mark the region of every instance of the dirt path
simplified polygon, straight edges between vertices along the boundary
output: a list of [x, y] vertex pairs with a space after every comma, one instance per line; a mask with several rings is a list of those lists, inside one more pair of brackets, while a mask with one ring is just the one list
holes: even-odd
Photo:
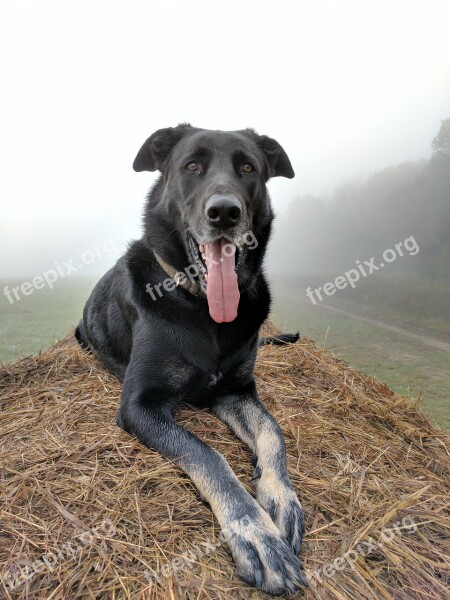
[[[320, 307], [355, 319], [369, 323], [383, 329], [422, 343], [425, 345], [442, 350], [450, 354], [450, 344], [429, 336], [414, 333], [393, 325], [391, 325], [379, 320], [354, 314], [345, 310], [329, 306], [321, 303]], [[278, 295], [302, 301], [301, 297], [289, 294], [281, 293]]]

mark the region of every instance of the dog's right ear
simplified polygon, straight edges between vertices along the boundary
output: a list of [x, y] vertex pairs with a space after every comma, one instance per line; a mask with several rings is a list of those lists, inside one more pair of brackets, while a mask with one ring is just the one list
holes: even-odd
[[137, 155], [133, 163], [133, 169], [138, 172], [145, 171], [153, 171], [158, 170], [162, 171], [165, 162], [175, 146], [189, 131], [193, 129], [190, 124], [181, 124], [174, 128], [172, 127], [158, 130], [149, 137], [142, 146]]

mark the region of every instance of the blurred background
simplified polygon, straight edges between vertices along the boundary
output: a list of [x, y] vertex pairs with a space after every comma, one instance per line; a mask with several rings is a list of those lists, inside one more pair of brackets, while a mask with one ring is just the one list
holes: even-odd
[[141, 216], [145, 195], [157, 174], [135, 173], [130, 166], [143, 141], [155, 130], [182, 122], [213, 129], [253, 128], [278, 140], [288, 153], [297, 175], [294, 180], [273, 179], [269, 184], [277, 221], [266, 266], [274, 292], [273, 318], [284, 330], [299, 330], [323, 347], [407, 396], [420, 397], [425, 411], [441, 428], [450, 431], [450, 44], [448, 33], [450, 3], [438, 0], [388, 1], [247, 2], [207, 3], [133, 1], [60, 3], [4, 0], [0, 5], [0, 36], [2, 91], [0, 109], [0, 361], [10, 362], [43, 349], [71, 331], [95, 282], [126, 249], [128, 242], [141, 236]]

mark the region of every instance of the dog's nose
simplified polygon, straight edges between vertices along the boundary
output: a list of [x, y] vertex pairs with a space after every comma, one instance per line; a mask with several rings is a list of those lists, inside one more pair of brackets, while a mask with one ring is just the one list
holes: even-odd
[[227, 194], [217, 193], [212, 195], [206, 204], [205, 210], [206, 216], [210, 224], [223, 229], [229, 228], [237, 224], [240, 218], [242, 210], [241, 204], [236, 196], [232, 194]]

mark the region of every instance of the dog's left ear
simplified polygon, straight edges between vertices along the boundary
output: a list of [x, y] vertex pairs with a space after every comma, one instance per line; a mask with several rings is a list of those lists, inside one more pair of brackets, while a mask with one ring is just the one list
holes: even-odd
[[193, 129], [190, 124], [181, 124], [174, 128], [172, 127], [158, 130], [147, 139], [140, 149], [133, 163], [133, 169], [138, 172], [145, 171], [162, 171], [164, 164], [175, 146], [189, 131]]
[[248, 128], [242, 132], [251, 138], [263, 152], [268, 164], [268, 170], [267, 179], [278, 176], [282, 176], [288, 178], [293, 178], [295, 174], [290, 161], [285, 151], [282, 147], [276, 140], [265, 135], [259, 135], [253, 128]]
[[295, 173], [287, 154], [283, 148], [276, 140], [265, 135], [258, 135], [256, 142], [264, 153], [269, 165], [269, 178], [279, 176], [285, 177], [290, 179], [294, 177]]

